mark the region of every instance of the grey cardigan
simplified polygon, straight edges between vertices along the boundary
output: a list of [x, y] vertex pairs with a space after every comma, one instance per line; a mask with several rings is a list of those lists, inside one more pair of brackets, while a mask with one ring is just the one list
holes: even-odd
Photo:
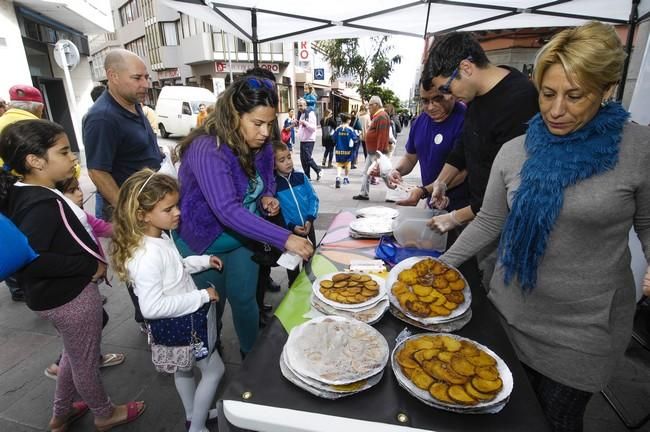
[[[506, 286], [503, 280], [503, 268], [497, 263], [487, 295], [499, 312], [520, 360], [544, 375], [560, 383], [589, 392], [599, 391], [607, 384], [617, 361], [630, 341], [635, 304], [635, 285], [630, 266], [631, 255], [628, 246], [628, 232], [633, 224], [642, 243], [646, 259], [650, 259], [650, 128], [630, 123], [624, 127], [617, 166], [612, 170], [585, 180], [564, 190], [564, 204], [549, 238], [545, 253], [538, 267], [537, 286], [532, 293], [523, 294], [516, 281]], [[475, 220], [466, 228], [452, 247], [440, 258], [448, 263], [457, 266], [499, 237], [520, 181], [519, 173], [527, 156], [522, 135], [505, 144], [494, 161], [482, 207]]]

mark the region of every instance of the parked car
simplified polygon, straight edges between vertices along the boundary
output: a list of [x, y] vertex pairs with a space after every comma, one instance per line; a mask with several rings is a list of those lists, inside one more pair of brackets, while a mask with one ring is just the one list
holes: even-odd
[[158, 118], [160, 135], [165, 138], [171, 135], [177, 135], [186, 136], [192, 129], [196, 127], [199, 110], [199, 106], [204, 103], [206, 106], [213, 105], [216, 101], [216, 96], [210, 91], [204, 88], [187, 86], [166, 86], [161, 89], [155, 109]]

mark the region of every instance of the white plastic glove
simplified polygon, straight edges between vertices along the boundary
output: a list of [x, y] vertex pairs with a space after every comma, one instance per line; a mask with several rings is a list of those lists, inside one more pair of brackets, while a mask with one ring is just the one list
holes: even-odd
[[463, 224], [457, 219], [455, 215], [456, 211], [451, 211], [453, 212], [437, 216], [434, 216], [427, 224], [431, 229], [440, 233], [445, 233]]
[[446, 208], [449, 204], [449, 198], [446, 196], [447, 186], [443, 181], [436, 180], [433, 184], [433, 189], [431, 199], [431, 203], [433, 207], [440, 209]]
[[650, 296], [650, 266], [649, 266], [644, 278], [643, 285], [643, 292], [645, 296]]

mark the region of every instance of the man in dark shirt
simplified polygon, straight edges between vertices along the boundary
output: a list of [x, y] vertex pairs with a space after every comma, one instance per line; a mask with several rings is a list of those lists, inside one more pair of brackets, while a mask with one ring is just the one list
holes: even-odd
[[142, 168], [159, 169], [162, 158], [155, 135], [140, 106], [140, 101], [146, 94], [149, 84], [149, 75], [143, 61], [135, 54], [129, 51], [120, 49], [111, 51], [106, 57], [104, 65], [108, 81], [108, 89], [100, 96], [84, 118], [83, 127], [83, 138], [86, 149], [86, 156], [89, 176], [104, 200], [104, 217], [109, 221], [112, 208], [116, 204], [120, 185], [131, 175]]
[[[84, 118], [83, 125], [83, 138], [86, 150], [86, 158], [89, 175], [102, 197], [103, 204], [102, 213], [105, 220], [110, 221], [113, 209], [117, 202], [119, 188], [129, 176], [143, 168], [150, 168], [157, 171], [161, 166], [162, 155], [157, 143], [157, 139], [140, 105], [149, 88], [149, 76], [146, 66], [139, 56], [127, 50], [119, 49], [110, 52], [106, 57], [104, 66], [108, 80], [108, 88], [95, 102]], [[126, 285], [135, 309], [135, 321], [142, 324], [144, 320], [131, 284]]]
[[445, 194], [447, 188], [454, 185], [454, 180], [461, 171], [467, 170], [467, 179], [470, 191], [470, 206], [431, 219], [430, 226], [443, 233], [471, 221], [480, 209], [494, 158], [504, 143], [525, 133], [528, 121], [538, 110], [537, 91], [528, 78], [515, 69], [505, 66], [497, 66], [490, 63], [481, 46], [469, 33], [455, 32], [442, 37], [431, 48], [423, 73], [423, 85], [425, 89], [435, 86], [439, 92], [451, 94], [468, 105], [461, 137], [449, 155], [446, 163], [435, 181], [426, 188], [432, 193], [432, 203], [439, 208], [444, 208], [448, 200]]

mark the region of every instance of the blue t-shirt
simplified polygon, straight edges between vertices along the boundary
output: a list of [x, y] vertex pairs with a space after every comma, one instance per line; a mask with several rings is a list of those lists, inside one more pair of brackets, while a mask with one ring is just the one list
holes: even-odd
[[[422, 112], [412, 123], [406, 147], [407, 153], [416, 154], [420, 167], [421, 177], [423, 186], [430, 184], [436, 179], [443, 167], [457, 139], [461, 136], [466, 108], [461, 103], [456, 103], [452, 112], [444, 121], [439, 123], [432, 120], [428, 114]], [[451, 201], [449, 209], [458, 209], [468, 205], [469, 194], [466, 182], [448, 191], [448, 195]]]
[[354, 144], [359, 139], [356, 132], [348, 126], [340, 126], [333, 132], [332, 139], [335, 144], [335, 152], [336, 162], [339, 163], [351, 162]]
[[156, 137], [139, 104], [135, 105], [137, 114], [132, 113], [124, 108], [115, 101], [107, 90], [97, 100], [85, 116], [83, 122], [83, 139], [86, 151], [87, 168], [109, 172], [119, 187], [128, 177], [140, 169], [147, 168], [159, 170], [162, 159]]

